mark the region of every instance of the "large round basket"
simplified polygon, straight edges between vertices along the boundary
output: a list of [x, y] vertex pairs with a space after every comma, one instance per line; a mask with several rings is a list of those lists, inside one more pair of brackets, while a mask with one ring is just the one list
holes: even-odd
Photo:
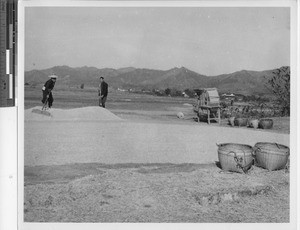
[[270, 171], [277, 170], [285, 168], [286, 165], [289, 157], [290, 152], [289, 147], [279, 144], [275, 143], [261, 142], [260, 142], [255, 144], [254, 149], [254, 153], [256, 158], [257, 164], [261, 167], [266, 169]]
[[224, 171], [231, 171], [236, 172], [245, 173], [252, 167], [253, 159], [252, 152], [253, 154], [253, 149], [251, 146], [247, 145], [232, 143], [225, 143], [223, 144], [219, 144], [218, 147], [218, 156], [221, 167]]
[[253, 119], [249, 121], [249, 127], [256, 129], [258, 128], [259, 120], [257, 119]]
[[271, 129], [273, 126], [273, 120], [271, 119], [263, 118], [265, 119], [261, 119], [259, 122], [259, 128], [266, 129]]
[[247, 118], [235, 118], [234, 122], [235, 126], [239, 126], [239, 127], [243, 126], [247, 126], [248, 120]]

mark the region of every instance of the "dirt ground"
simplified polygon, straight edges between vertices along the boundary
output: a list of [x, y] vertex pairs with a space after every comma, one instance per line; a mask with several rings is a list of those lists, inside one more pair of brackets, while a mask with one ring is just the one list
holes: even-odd
[[[224, 143], [233, 142], [253, 145], [259, 141], [277, 142], [289, 146], [289, 118], [279, 118], [272, 130], [255, 130], [247, 128], [228, 127], [226, 120], [222, 121], [221, 127], [217, 124], [196, 123], [191, 106], [192, 101], [186, 99], [173, 101], [169, 98], [155, 99], [138, 95], [135, 99], [132, 95], [120, 99], [120, 95], [114, 95], [108, 103], [108, 110], [123, 120], [74, 121], [58, 120], [43, 121], [25, 118], [24, 222], [101, 222], [206, 223], [289, 223], [290, 211], [289, 203], [290, 185], [289, 170], [270, 171], [254, 166], [247, 174], [223, 172], [218, 165], [217, 148], [216, 143]], [[80, 103], [74, 96], [72, 102], [67, 104], [72, 108], [90, 106], [87, 94]], [[26, 108], [30, 108], [38, 104], [29, 92]], [[185, 119], [178, 119], [176, 115], [179, 111], [185, 114]], [[60, 92], [59, 97], [64, 98], [64, 92]], [[57, 108], [61, 108], [62, 104], [58, 101]]]
[[289, 174], [284, 170], [272, 172], [253, 166], [253, 170], [246, 174], [224, 172], [214, 164], [126, 164], [114, 165], [92, 164], [74, 164], [61, 166], [45, 166], [25, 167], [25, 200], [24, 204], [25, 222], [149, 222], [160, 223], [164, 222], [208, 223], [289, 223]]

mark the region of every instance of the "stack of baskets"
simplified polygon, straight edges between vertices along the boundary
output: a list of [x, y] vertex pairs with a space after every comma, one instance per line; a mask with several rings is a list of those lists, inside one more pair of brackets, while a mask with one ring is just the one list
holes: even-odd
[[245, 173], [251, 168], [253, 163], [253, 159], [254, 159], [252, 155], [253, 151], [252, 147], [248, 145], [231, 143], [224, 143], [226, 144], [221, 144], [217, 145], [218, 147], [218, 155], [220, 164], [222, 169], [226, 171], [240, 172], [240, 173], [244, 172]]
[[282, 169], [284, 169], [287, 163], [289, 157], [290, 151], [288, 147], [280, 144], [274, 143], [260, 142], [255, 144], [254, 148], [254, 152], [256, 160], [258, 166], [262, 167], [270, 171]]

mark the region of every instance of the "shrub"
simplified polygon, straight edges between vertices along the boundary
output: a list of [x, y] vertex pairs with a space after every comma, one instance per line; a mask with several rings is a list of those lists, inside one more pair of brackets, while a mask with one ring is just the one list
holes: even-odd
[[281, 115], [286, 116], [286, 115], [290, 115], [290, 67], [287, 66], [279, 68], [274, 71], [273, 70], [273, 74], [272, 78], [268, 79], [266, 86], [275, 95], [277, 104], [281, 109]]
[[184, 92], [184, 93], [190, 97], [190, 98], [194, 98], [195, 96], [195, 95], [194, 91], [189, 89], [185, 89]]
[[167, 96], [170, 95], [171, 91], [171, 89], [167, 88], [165, 89], [165, 93]]

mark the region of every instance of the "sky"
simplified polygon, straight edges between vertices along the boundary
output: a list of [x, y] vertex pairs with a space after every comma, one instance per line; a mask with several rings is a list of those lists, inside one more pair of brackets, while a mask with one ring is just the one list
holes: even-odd
[[116, 69], [125, 67], [146, 68], [164, 70], [182, 66], [198, 73], [210, 76], [235, 72], [241, 70], [254, 70], [259, 71], [277, 68], [286, 65], [290, 65], [290, 9], [285, 7], [165, 7], [25, 7], [25, 70], [50, 68], [54, 66], [66, 65], [72, 67], [92, 66], [99, 68], [112, 68]]

